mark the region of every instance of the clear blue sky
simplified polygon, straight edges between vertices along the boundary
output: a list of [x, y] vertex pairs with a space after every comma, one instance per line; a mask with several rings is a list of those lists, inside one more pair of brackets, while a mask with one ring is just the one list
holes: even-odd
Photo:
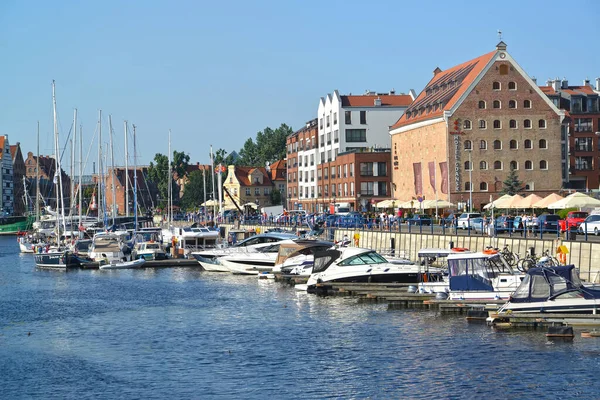
[[600, 1], [432, 1], [428, 2], [382, 1], [231, 1], [221, 2], [192, 1], [44, 1], [4, 0], [0, 2], [0, 134], [8, 134], [11, 145], [20, 140], [23, 152], [36, 151], [36, 121], [41, 123], [40, 153], [52, 154], [52, 121], [51, 80], [56, 79], [61, 141], [66, 139], [75, 106], [79, 111], [79, 123], [83, 125], [86, 152], [96, 128], [98, 109], [104, 110], [103, 132], [107, 132], [107, 115], [112, 114], [115, 133], [115, 158], [124, 156], [123, 122], [124, 118], [138, 126], [138, 164], [148, 164], [156, 153], [167, 154], [167, 130], [172, 129], [171, 148], [189, 154], [191, 162], [209, 163], [209, 148], [237, 151], [260, 130], [286, 123], [296, 130], [316, 115], [319, 98], [337, 89], [343, 94], [362, 93], [366, 90], [407, 92], [412, 88], [418, 93], [430, 78], [436, 66], [445, 69], [493, 50], [498, 41], [497, 30], [501, 29], [510, 54], [540, 83], [551, 77], [567, 78], [571, 84], [600, 76], [599, 32]]

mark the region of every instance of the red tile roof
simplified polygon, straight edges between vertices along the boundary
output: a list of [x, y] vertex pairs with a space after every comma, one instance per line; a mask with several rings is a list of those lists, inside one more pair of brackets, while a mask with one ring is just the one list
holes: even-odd
[[440, 117], [443, 115], [443, 111], [451, 109], [473, 81], [479, 76], [483, 69], [497, 52], [496, 50], [436, 74], [434, 76], [415, 100], [397, 122], [393, 125], [391, 129], [395, 129], [404, 126], [423, 121]]
[[19, 145], [10, 145], [10, 151], [13, 162], [14, 161], [17, 150]]
[[408, 107], [412, 102], [412, 96], [404, 94], [396, 95], [382, 94], [380, 95], [344, 95], [340, 96], [342, 103], [342, 107], [375, 107], [375, 99], [381, 99], [381, 107], [400, 107], [398, 106]]
[[0, 136], [0, 160], [2, 159], [4, 152], [5, 140], [5, 136], [1, 135]]
[[544, 94], [548, 95], [552, 95], [556, 94], [556, 92], [552, 86], [539, 86], [539, 87]]
[[236, 177], [239, 182], [241, 186], [258, 186], [251, 183], [248, 177], [253, 171], [257, 170], [261, 172], [263, 176], [263, 184], [259, 186], [268, 186], [272, 185], [271, 180], [264, 167], [245, 167], [237, 166], [234, 168]]

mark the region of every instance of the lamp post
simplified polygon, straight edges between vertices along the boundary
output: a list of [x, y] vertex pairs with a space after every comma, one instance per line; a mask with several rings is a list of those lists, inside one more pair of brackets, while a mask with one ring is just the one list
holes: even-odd
[[473, 188], [472, 173], [473, 167], [472, 165], [471, 150], [468, 151], [469, 159], [469, 212], [471, 213], [473, 208], [472, 207], [472, 198]]

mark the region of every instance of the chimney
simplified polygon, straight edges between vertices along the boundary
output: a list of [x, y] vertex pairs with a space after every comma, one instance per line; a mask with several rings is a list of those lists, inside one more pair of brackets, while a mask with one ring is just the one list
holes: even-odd
[[537, 85], [537, 78], [536, 77], [532, 77], [532, 81], [535, 82], [533, 83]]
[[590, 81], [589, 79], [585, 79], [583, 82], [583, 86], [590, 86]]
[[392, 89], [389, 93], [389, 95], [395, 95], [395, 93], [396, 93], [394, 88], [392, 88]]
[[561, 82], [559, 78], [554, 79], [556, 80], [551, 81], [551, 85], [555, 91], [559, 91], [561, 87]]
[[600, 91], [600, 78], [596, 78], [595, 83], [596, 81], [596, 85], [595, 87], [596, 91]]
[[378, 98], [374, 99], [374, 106], [378, 107], [381, 106], [381, 100], [379, 96]]
[[549, 78], [546, 82], [546, 86], [552, 86], [552, 80], [550, 79]]
[[439, 73], [443, 71], [438, 67], [435, 67], [437, 68], [433, 71], [433, 75], [435, 76]]
[[565, 77], [562, 82], [561, 87], [563, 89], [567, 89], [568, 87], [568, 81]]

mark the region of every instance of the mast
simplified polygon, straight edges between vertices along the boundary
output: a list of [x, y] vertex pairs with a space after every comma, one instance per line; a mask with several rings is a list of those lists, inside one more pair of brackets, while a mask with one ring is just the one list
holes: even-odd
[[206, 170], [204, 167], [202, 172], [203, 180], [203, 196], [204, 204], [203, 221], [206, 221], [207, 211], [207, 206], [206, 202], [207, 202], [206, 183]]
[[[78, 206], [79, 226], [83, 228], [82, 217], [83, 195], [82, 180], [83, 170], [82, 172], [83, 154], [83, 145], [82, 126], [80, 126], [79, 145], [80, 146], [79, 153], [79, 169], [78, 173], [79, 177], [79, 181], [78, 188], [79, 186], [78, 195]], [[79, 230], [81, 238], [83, 238], [82, 230]]]
[[109, 138], [111, 157], [111, 184], [112, 202], [111, 213], [113, 226], [115, 224], [116, 212], [117, 205], [116, 202], [116, 197], [115, 174], [114, 158], [113, 143], [113, 133], [111, 115], [109, 115]]
[[137, 174], [136, 151], [136, 127], [133, 123], [133, 150], [134, 172], [133, 176], [134, 182], [134, 191], [133, 195], [134, 213], [134, 238], [137, 231], [138, 224], [137, 205]]
[[214, 227], [216, 224], [216, 201], [215, 192], [214, 171], [214, 160], [212, 146], [211, 144], [210, 149], [211, 170], [212, 184], [212, 197], [211, 195], [213, 202], [213, 221]]
[[71, 153], [70, 162], [71, 160], [70, 169], [70, 184], [69, 211], [71, 231], [71, 238], [73, 238], [73, 210], [75, 194], [75, 183], [74, 179], [75, 173], [75, 167], [74, 163], [75, 157], [75, 146], [77, 139], [77, 132], [76, 128], [77, 122], [77, 110], [75, 107], [74, 111], [73, 124], [73, 136], [71, 139]]
[[171, 162], [172, 158], [171, 149], [171, 131], [170, 129], [168, 137], [169, 141], [168, 146], [168, 185], [167, 190], [168, 188], [167, 211], [167, 215], [169, 224], [169, 228], [172, 224], [172, 187], [171, 183], [172, 175], [172, 169]]
[[97, 210], [98, 222], [102, 221], [103, 213], [99, 210], [104, 210], [102, 207], [102, 202], [103, 198], [102, 193], [102, 189], [103, 183], [102, 185], [103, 178], [102, 169], [103, 171], [102, 162], [102, 122], [101, 124], [102, 118], [102, 110], [99, 110], [99, 119], [98, 121], [99, 125], [98, 148], [98, 193], [97, 197], [98, 199], [97, 206]]
[[40, 194], [39, 177], [39, 120], [37, 123], [37, 146], [36, 169], [36, 199], [35, 204], [36, 222], [39, 222], [40, 218], [40, 213], [39, 198]]
[[125, 146], [125, 211], [125, 216], [129, 218], [129, 184], [128, 163], [128, 137], [127, 133], [128, 133], [127, 121], [125, 119], [124, 124]]
[[[54, 130], [55, 161], [55, 183], [57, 186], [57, 208], [60, 204], [60, 212], [57, 211], [57, 216], [59, 219], [57, 225], [58, 227], [62, 222], [64, 232], [66, 231], [66, 227], [64, 215], [64, 203], [61, 170], [59, 137], [57, 117], [55, 89], [55, 82], [53, 79], [52, 84], [53, 110]], [[60, 234], [58, 238], [60, 241]]]

